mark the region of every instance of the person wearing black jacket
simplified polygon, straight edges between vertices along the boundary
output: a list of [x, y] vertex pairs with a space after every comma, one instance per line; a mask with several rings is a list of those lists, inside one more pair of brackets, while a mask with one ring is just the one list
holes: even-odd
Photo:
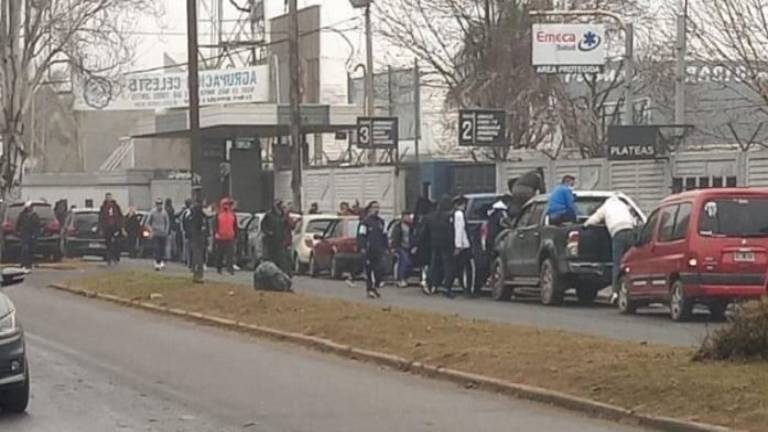
[[21, 242], [21, 250], [20, 263], [23, 268], [31, 269], [33, 264], [36, 243], [40, 230], [40, 220], [31, 202], [27, 202], [19, 216], [15, 228]]
[[383, 260], [387, 252], [388, 246], [385, 224], [384, 220], [379, 216], [380, 207], [378, 201], [371, 201], [365, 209], [365, 217], [360, 223], [357, 236], [358, 246], [359, 251], [363, 256], [365, 263], [366, 285], [366, 291], [369, 298], [379, 298], [380, 296], [378, 289], [381, 285], [384, 273], [383, 268]]
[[204, 211], [204, 205], [202, 197], [202, 189], [197, 185], [193, 190], [193, 203], [189, 211], [188, 228], [186, 232], [188, 237], [190, 252], [191, 269], [193, 273], [193, 283], [204, 283], [204, 268], [205, 258], [206, 240], [208, 236], [208, 222], [207, 217]]
[[452, 293], [448, 284], [452, 282], [453, 276], [454, 236], [453, 211], [453, 205], [451, 197], [445, 196], [440, 199], [436, 211], [427, 217], [427, 228], [429, 232], [429, 238], [431, 250], [431, 260], [429, 268], [428, 281], [428, 290], [430, 294], [434, 294], [439, 286], [445, 287], [445, 293], [446, 297], [452, 298]]

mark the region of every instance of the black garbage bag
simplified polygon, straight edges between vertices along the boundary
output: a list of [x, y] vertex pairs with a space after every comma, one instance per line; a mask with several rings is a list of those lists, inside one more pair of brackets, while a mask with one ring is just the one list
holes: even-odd
[[283, 292], [292, 292], [292, 282], [290, 277], [271, 261], [263, 261], [258, 266], [254, 272], [253, 281], [254, 289], [261, 290]]

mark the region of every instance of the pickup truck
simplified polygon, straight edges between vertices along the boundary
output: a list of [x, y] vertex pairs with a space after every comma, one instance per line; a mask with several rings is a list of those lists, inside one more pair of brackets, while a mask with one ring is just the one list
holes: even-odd
[[[558, 305], [562, 303], [567, 291], [572, 288], [581, 303], [593, 303], [599, 291], [611, 284], [612, 270], [612, 241], [608, 230], [603, 226], [584, 228], [583, 224], [589, 216], [595, 212], [614, 192], [585, 191], [576, 193], [576, 205], [579, 211], [579, 223], [551, 226], [545, 213], [548, 205], [548, 195], [536, 196], [522, 208], [518, 217], [498, 237], [494, 246], [498, 256], [494, 263], [490, 282], [493, 298], [498, 301], [509, 300], [518, 292], [537, 290], [544, 305]], [[632, 208], [638, 220], [638, 226], [645, 222], [645, 216], [634, 201], [620, 193], [620, 198]]]

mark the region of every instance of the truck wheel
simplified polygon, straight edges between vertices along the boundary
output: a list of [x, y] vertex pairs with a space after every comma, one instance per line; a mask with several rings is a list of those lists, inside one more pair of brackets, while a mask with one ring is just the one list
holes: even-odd
[[294, 254], [294, 273], [298, 275], [301, 275], [307, 273], [308, 269], [308, 265], [304, 264], [301, 263], [297, 254]]
[[673, 283], [670, 304], [670, 313], [673, 321], [680, 322], [689, 320], [692, 314], [693, 309], [693, 305], [691, 301], [685, 297], [683, 282], [678, 280]]
[[542, 263], [540, 271], [541, 297], [542, 304], [551, 306], [560, 305], [563, 301], [565, 289], [564, 282], [557, 272], [554, 262], [551, 258], [547, 258]]
[[501, 258], [497, 258], [494, 262], [492, 272], [490, 284], [492, 289], [491, 293], [492, 297], [495, 301], [507, 301], [511, 299], [512, 295], [512, 288], [507, 285], [505, 272], [503, 262]]
[[579, 301], [582, 304], [588, 305], [593, 304], [598, 295], [599, 289], [592, 287], [576, 287], [576, 294]]
[[26, 411], [29, 402], [30, 388], [30, 377], [27, 364], [25, 360], [25, 380], [22, 386], [8, 390], [2, 393], [2, 397], [0, 400], [0, 406], [4, 411], [16, 414], [22, 413]]
[[621, 277], [619, 281], [618, 310], [622, 314], [634, 314], [636, 311], [638, 306], [630, 297], [629, 291], [628, 284], [626, 277]]
[[330, 272], [332, 280], [333, 279], [340, 280], [342, 277], [342, 269], [338, 262], [338, 261], [335, 255], [334, 255], [331, 260], [331, 267]]

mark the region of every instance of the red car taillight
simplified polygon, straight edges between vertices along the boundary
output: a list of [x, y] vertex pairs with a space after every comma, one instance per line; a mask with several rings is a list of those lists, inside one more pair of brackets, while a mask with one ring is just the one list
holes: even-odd
[[580, 233], [579, 231], [571, 231], [568, 235], [568, 239], [566, 249], [568, 256], [578, 256], [579, 249]]
[[487, 250], [488, 225], [488, 222], [485, 222], [481, 225], [480, 230], [480, 237], [482, 248], [483, 250]]
[[144, 228], [141, 233], [142, 238], [149, 238], [150, 234], [149, 230], [145, 228]]
[[52, 233], [56, 233], [60, 232], [61, 228], [61, 226], [58, 220], [54, 219], [52, 221], [47, 224], [46, 229], [47, 231]]
[[14, 232], [15, 230], [14, 224], [8, 219], [5, 219], [2, 225], [2, 228], [5, 234], [9, 234]]

